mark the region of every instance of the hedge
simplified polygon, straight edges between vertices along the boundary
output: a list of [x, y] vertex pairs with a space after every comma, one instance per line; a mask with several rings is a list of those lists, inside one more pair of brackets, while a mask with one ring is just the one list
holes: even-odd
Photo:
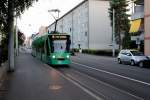
[[[112, 50], [101, 50], [87, 49], [82, 49], [82, 53], [92, 54], [95, 55], [108, 56], [112, 56]], [[116, 57], [118, 55], [119, 51], [120, 50], [116, 50], [115, 53]], [[74, 52], [79, 52], [79, 49], [73, 49]]]

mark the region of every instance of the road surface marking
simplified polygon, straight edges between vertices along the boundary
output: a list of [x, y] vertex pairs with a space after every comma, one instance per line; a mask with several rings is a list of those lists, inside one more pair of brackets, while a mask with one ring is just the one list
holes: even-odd
[[96, 68], [90, 67], [86, 65], [74, 62], [71, 63], [75, 64], [80, 65], [85, 67], [91, 69], [101, 72], [105, 73], [116, 76], [129, 80], [139, 83], [150, 86], [150, 83], [145, 82], [131, 78], [121, 75], [107, 71], [98, 69]]
[[70, 74], [66, 74], [67, 76], [71, 78], [71, 80], [75, 81], [74, 80], [76, 81], [74, 82], [77, 82], [80, 86], [80, 84], [85, 87], [86, 87], [92, 91], [93, 91], [98, 94], [102, 96], [104, 98], [108, 100], [110, 100], [110, 98], [106, 97], [106, 96], [99, 92], [94, 89], [91, 88], [85, 84], [76, 79], [71, 75]]
[[58, 85], [51, 85], [50, 84], [49, 89], [54, 90], [58, 90], [62, 88], [62, 86]]
[[103, 99], [93, 93], [84, 87], [82, 86], [81, 85], [70, 78], [61, 73], [53, 68], [45, 64], [43, 65], [50, 69], [54, 70], [59, 73], [62, 77], [66, 79], [78, 87], [91, 96], [97, 100], [103, 100]]
[[[106, 67], [106, 65], [103, 65], [106, 63], [100, 63], [96, 62], [99, 61], [97, 59], [93, 59], [92, 63], [93, 62], [98, 63], [100, 65], [104, 67]], [[131, 67], [129, 68], [128, 69], [129, 70], [138, 72], [137, 71], [137, 70], [131, 68]], [[127, 69], [125, 67], [119, 67], [122, 69]], [[81, 60], [83, 58], [74, 58], [77, 59]], [[122, 63], [122, 66], [131, 66], [129, 65], [123, 65]], [[92, 61], [90, 59], [87, 61]], [[115, 62], [117, 61], [115, 60], [114, 60]], [[115, 64], [117, 64], [116, 62]], [[96, 60], [98, 61], [95, 61]]]
[[135, 98], [141, 100], [145, 100], [143, 98], [139, 97], [128, 92], [120, 89], [109, 84], [102, 81], [98, 80], [97, 79], [90, 76], [86, 74], [84, 74], [76, 70], [75, 70], [77, 73], [82, 74], [86, 76], [90, 79], [94, 80], [101, 84], [105, 84], [103, 85], [108, 86], [121, 92], [129, 95]]

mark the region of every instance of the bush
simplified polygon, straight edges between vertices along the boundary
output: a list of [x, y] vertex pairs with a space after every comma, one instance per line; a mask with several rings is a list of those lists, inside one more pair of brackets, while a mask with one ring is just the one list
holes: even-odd
[[71, 51], [75, 52], [79, 52], [79, 49], [75, 48], [74, 47]]
[[[112, 50], [98, 50], [88, 49], [84, 49], [83, 48], [82, 53], [92, 54], [95, 55], [108, 56], [112, 56]], [[116, 50], [115, 55], [117, 56], [119, 52], [120, 51]]]
[[8, 42], [7, 38], [3, 38], [1, 42], [2, 55], [1, 53], [2, 57], [2, 62], [6, 62], [4, 61], [8, 60], [8, 49], [7, 40]]

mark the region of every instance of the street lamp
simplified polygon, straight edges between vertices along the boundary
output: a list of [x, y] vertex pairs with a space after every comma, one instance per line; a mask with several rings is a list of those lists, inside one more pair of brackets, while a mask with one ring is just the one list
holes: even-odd
[[[52, 9], [47, 11], [50, 12], [50, 13], [55, 20], [55, 27], [54, 32], [56, 32], [57, 20], [58, 22], [60, 10], [58, 9]], [[51, 12], [55, 12], [56, 13], [57, 11], [58, 14], [56, 18]]]

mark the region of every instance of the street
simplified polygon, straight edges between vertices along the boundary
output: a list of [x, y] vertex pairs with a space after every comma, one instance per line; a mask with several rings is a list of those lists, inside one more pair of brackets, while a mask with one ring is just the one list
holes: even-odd
[[[117, 63], [117, 59], [115, 58], [104, 57], [89, 55], [84, 54], [80, 54], [80, 55], [73, 57], [72, 58], [72, 62], [71, 69], [79, 71], [80, 73], [84, 73], [84, 75], [90, 79], [92, 79], [87, 82], [84, 83], [89, 85], [88, 82], [92, 82], [93, 84], [91, 87], [98, 93], [102, 94], [105, 98], [116, 100], [116, 99], [121, 100], [126, 100], [141, 99], [145, 99], [149, 100], [150, 98], [148, 91], [150, 88], [150, 78], [145, 76], [149, 76], [150, 74], [150, 70], [147, 68], [140, 68], [135, 66], [125, 65], [121, 65]], [[93, 86], [96, 86], [94, 89]], [[70, 72], [71, 73], [69, 70], [68, 73]], [[79, 81], [82, 82], [84, 81]]]
[[16, 69], [14, 73], [8, 78], [8, 90], [5, 96], [2, 100], [77, 100], [75, 99], [82, 100], [149, 100], [150, 98], [149, 92], [150, 88], [150, 78], [146, 76], [150, 76], [150, 68], [141, 68], [134, 66], [118, 64], [116, 58], [91, 55], [83, 54], [77, 54], [77, 56], [72, 56], [71, 59], [72, 62], [69, 67], [63, 66], [52, 67], [49, 65], [45, 64], [37, 59], [26, 53], [20, 53], [19, 57], [17, 57], [16, 64]]
[[0, 14], [1, 12], [0, 21], [0, 100], [150, 100], [150, 54], [150, 0], [62, 0], [2, 0], [0, 4]]

